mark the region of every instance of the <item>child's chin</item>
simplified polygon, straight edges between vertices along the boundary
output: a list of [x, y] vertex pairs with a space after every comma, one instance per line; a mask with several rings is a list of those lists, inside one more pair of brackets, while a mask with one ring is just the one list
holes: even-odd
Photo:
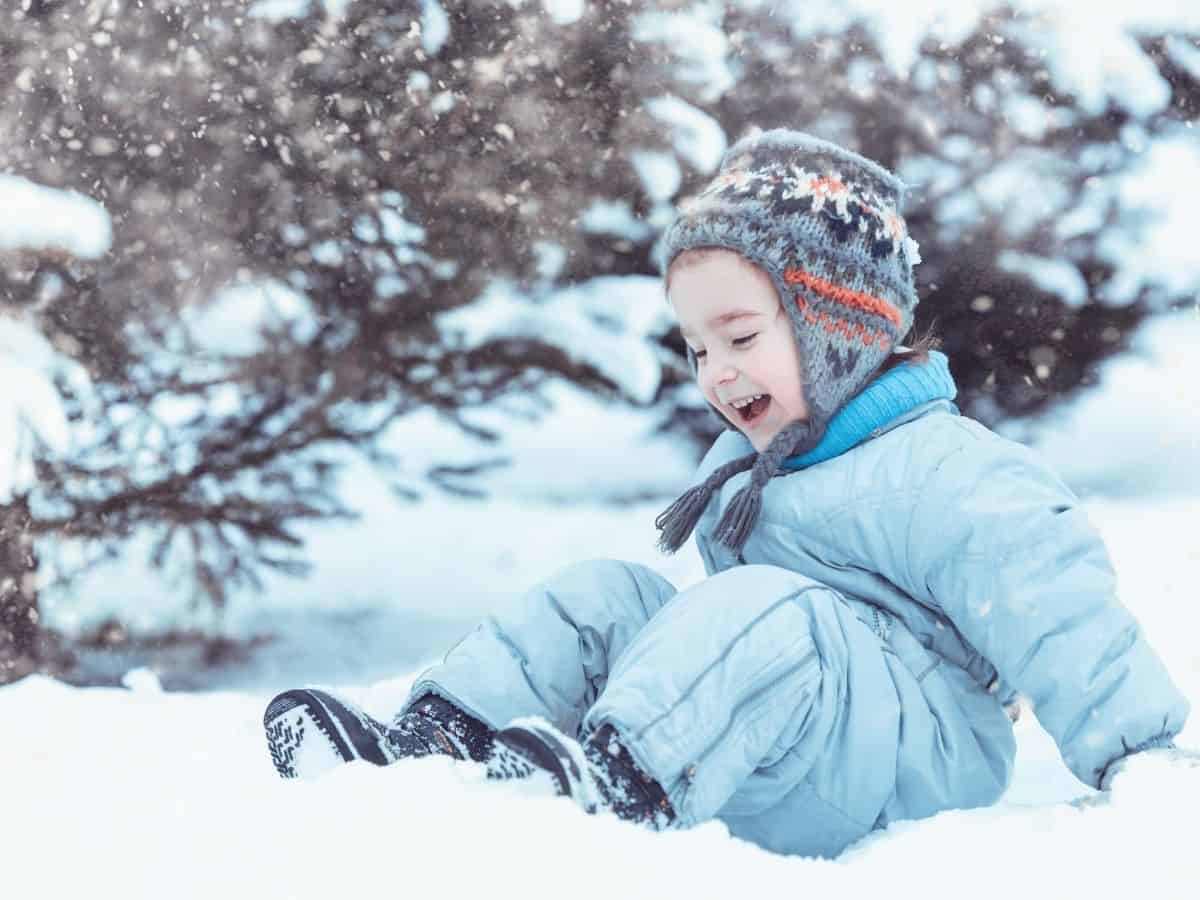
[[766, 429], [756, 429], [752, 431], [746, 430], [739, 427], [738, 429], [752, 444], [756, 452], [763, 452], [774, 438], [787, 426], [805, 420], [797, 419], [792, 422], [786, 422], [780, 425]]
[[758, 431], [750, 432], [743, 430], [741, 431], [753, 446], [756, 452], [763, 452], [780, 429], [775, 429], [768, 431]]
[[760, 436], [756, 436], [746, 435], [755, 449], [755, 451], [760, 453], [764, 451], [769, 444], [772, 435], [764, 439]]

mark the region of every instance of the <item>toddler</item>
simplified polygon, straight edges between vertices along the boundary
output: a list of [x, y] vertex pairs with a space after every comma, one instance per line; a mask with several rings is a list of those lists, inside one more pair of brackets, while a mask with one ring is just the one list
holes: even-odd
[[673, 553], [693, 534], [709, 577], [682, 592], [645, 566], [604, 559], [573, 564], [494, 613], [416, 680], [406, 708], [386, 727], [326, 692], [296, 689], [274, 698], [264, 718], [272, 757], [281, 775], [307, 775], [346, 759], [384, 763], [436, 753], [480, 762], [497, 778], [541, 774], [583, 806], [663, 829], [719, 818], [736, 835], [780, 853], [831, 856], [888, 822], [994, 803], [1009, 784], [1016, 748], [1008, 709], [1023, 695], [1079, 780], [1102, 789], [1131, 756], [1147, 751], [1169, 755], [1190, 708], [1115, 592], [1117, 580], [1101, 539], [1068, 488], [1036, 454], [959, 414], [946, 358], [926, 343], [904, 348], [918, 300], [912, 273], [919, 256], [901, 214], [903, 185], [884, 168], [845, 149], [794, 131], [776, 130], [741, 140], [726, 153], [716, 178], [685, 206], [665, 237], [664, 281], [700, 389], [729, 427], [708, 452], [692, 487], [658, 518], [662, 546]]

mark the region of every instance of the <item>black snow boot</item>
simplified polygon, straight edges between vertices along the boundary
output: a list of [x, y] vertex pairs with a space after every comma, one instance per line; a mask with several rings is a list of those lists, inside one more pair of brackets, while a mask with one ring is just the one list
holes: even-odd
[[425, 695], [395, 719], [389, 728], [352, 704], [326, 692], [313, 689], [295, 689], [277, 695], [268, 705], [263, 721], [272, 762], [282, 778], [312, 778], [344, 762], [362, 760], [382, 766], [404, 759], [440, 754], [457, 759], [486, 760], [490, 754], [494, 732], [484, 724], [436, 695]]
[[662, 830], [673, 826], [677, 817], [662, 787], [651, 777], [639, 769], [611, 726], [605, 725], [586, 738], [582, 745], [540, 720], [521, 720], [497, 733], [493, 753], [487, 764], [489, 777], [498, 779], [525, 778], [548, 775], [557, 793], [569, 797], [590, 815], [605, 809], [624, 820]]
[[584, 742], [584, 751], [603, 805], [625, 820], [641, 823], [660, 831], [675, 824], [677, 816], [661, 786], [637, 766], [611, 725], [603, 725]]

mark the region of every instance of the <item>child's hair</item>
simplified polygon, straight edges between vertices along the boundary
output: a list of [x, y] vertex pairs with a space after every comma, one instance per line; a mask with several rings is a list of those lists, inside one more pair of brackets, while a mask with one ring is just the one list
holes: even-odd
[[[941, 348], [942, 341], [935, 333], [932, 325], [924, 334], [917, 336], [912, 344], [896, 348], [885, 360], [878, 370], [877, 375], [882, 374], [903, 363], [924, 364], [928, 362], [930, 352]], [[664, 292], [669, 291], [672, 275], [676, 271], [701, 262], [713, 255], [721, 253], [733, 254], [744, 264], [758, 271], [762, 271], [750, 261], [734, 251], [725, 248], [711, 247], [699, 247], [689, 249], [681, 253], [673, 260], [664, 277]]]
[[916, 337], [911, 345], [899, 347], [890, 354], [879, 369], [877, 374], [881, 374], [903, 363], [910, 362], [918, 364], [924, 364], [928, 362], [930, 352], [941, 348], [942, 340], [934, 334], [934, 329], [932, 325], [921, 335]]

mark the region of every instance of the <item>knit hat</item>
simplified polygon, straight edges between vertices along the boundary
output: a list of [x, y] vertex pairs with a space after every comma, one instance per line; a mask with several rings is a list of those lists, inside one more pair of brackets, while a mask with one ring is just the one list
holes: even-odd
[[[910, 331], [917, 301], [912, 269], [921, 260], [900, 213], [905, 185], [885, 168], [853, 152], [801, 132], [779, 129], [744, 138], [725, 152], [717, 175], [699, 194], [682, 204], [679, 215], [664, 235], [663, 274], [683, 251], [705, 247], [733, 250], [768, 274], [790, 319], [797, 343], [808, 419], [783, 428], [761, 453], [753, 453], [718, 468], [702, 483], [691, 488], [657, 518], [661, 548], [672, 553], [686, 541], [714, 493], [734, 474], [752, 469], [751, 482], [732, 499], [714, 533], [714, 538], [739, 552], [759, 514], [762, 490], [787, 457], [807, 452], [817, 445], [834, 415], [867, 384], [892, 350]], [[688, 356], [694, 373], [697, 363], [689, 347]]]

